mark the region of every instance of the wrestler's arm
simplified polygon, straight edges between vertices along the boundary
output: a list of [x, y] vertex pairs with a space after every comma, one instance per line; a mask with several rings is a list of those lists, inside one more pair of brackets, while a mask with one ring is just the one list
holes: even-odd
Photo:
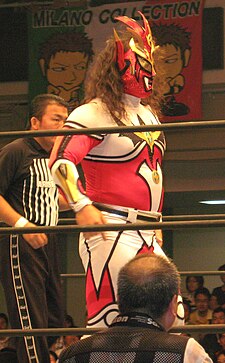
[[164, 246], [163, 245], [163, 235], [162, 230], [155, 230], [155, 232], [156, 240], [160, 247]]
[[[22, 217], [5, 199], [1, 194], [0, 196], [0, 220], [1, 220], [5, 223], [11, 226], [15, 226], [16, 222]], [[24, 234], [23, 237], [29, 245], [35, 249], [42, 247], [47, 244], [48, 240], [46, 235], [43, 233], [31, 233], [27, 234]], [[27, 224], [25, 218], [23, 227], [36, 227], [35, 225], [27, 220]]]
[[59, 193], [59, 198], [58, 196], [59, 202], [59, 208], [60, 212], [67, 211], [71, 209], [67, 201], [64, 196]]
[[[51, 154], [49, 166], [54, 180], [56, 184], [60, 189], [62, 193], [65, 197], [70, 207], [76, 213], [76, 220], [79, 225], [105, 224], [105, 219], [100, 211], [92, 205], [92, 201], [83, 192], [78, 171], [75, 164], [78, 164], [87, 153], [88, 150], [97, 142], [90, 137], [83, 135], [78, 137], [74, 135], [70, 140], [64, 150], [62, 152], [62, 143], [66, 143], [66, 139], [62, 137], [57, 138]], [[100, 232], [88, 232], [84, 233], [86, 240]], [[104, 233], [101, 233], [104, 239]]]

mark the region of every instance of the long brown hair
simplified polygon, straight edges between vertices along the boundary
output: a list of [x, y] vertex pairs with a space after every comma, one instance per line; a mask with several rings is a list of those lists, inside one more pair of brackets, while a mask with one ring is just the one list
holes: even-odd
[[[121, 118], [126, 118], [125, 106], [123, 100], [123, 86], [118, 68], [116, 62], [116, 43], [114, 37], [110, 37], [107, 41], [104, 49], [95, 57], [94, 61], [87, 74], [85, 82], [85, 96], [84, 103], [88, 103], [94, 98], [98, 97], [108, 109], [111, 115]], [[153, 92], [149, 98], [141, 100], [144, 105], [149, 105], [155, 114], [159, 114], [159, 95]], [[126, 31], [119, 34], [121, 41], [123, 42], [125, 51], [128, 49], [131, 34]]]

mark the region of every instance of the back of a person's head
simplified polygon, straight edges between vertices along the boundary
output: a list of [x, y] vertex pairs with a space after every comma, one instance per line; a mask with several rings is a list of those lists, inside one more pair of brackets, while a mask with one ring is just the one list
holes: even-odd
[[0, 313], [0, 330], [8, 329], [8, 323], [9, 325], [8, 317], [5, 313]]
[[219, 265], [218, 271], [225, 271], [225, 264], [224, 264], [220, 266]]
[[10, 348], [3, 348], [0, 352], [0, 362], [3, 363], [17, 363], [19, 362], [17, 356], [16, 351]]
[[72, 316], [68, 314], [66, 314], [64, 319], [64, 323], [66, 327], [75, 327], [74, 321]]
[[7, 327], [8, 325], [8, 316], [4, 313], [0, 313], [0, 319], [4, 320], [5, 323]]
[[132, 312], [145, 312], [153, 318], [160, 318], [168, 308], [173, 296], [178, 294], [180, 283], [180, 277], [177, 269], [173, 262], [162, 256], [158, 256], [154, 254], [140, 254], [130, 261], [120, 270], [118, 278], [118, 301], [119, 309], [121, 314], [128, 314]]
[[209, 291], [206, 287], [201, 287], [203, 288], [199, 288], [195, 291], [194, 296], [195, 300], [197, 296], [200, 295], [200, 294], [206, 296], [209, 300], [211, 296], [211, 295]]

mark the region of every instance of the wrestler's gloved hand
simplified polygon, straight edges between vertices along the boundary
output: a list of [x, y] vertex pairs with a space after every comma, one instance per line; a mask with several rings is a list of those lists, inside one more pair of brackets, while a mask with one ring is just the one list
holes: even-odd
[[[80, 210], [80, 211], [76, 213], [76, 218], [77, 224], [81, 226], [90, 225], [97, 225], [106, 224], [106, 221], [103, 215], [97, 208], [90, 204], [85, 206]], [[101, 234], [103, 239], [106, 240], [104, 232], [92, 231], [94, 232], [85, 232], [83, 233], [85, 238], [88, 239], [99, 234]]]

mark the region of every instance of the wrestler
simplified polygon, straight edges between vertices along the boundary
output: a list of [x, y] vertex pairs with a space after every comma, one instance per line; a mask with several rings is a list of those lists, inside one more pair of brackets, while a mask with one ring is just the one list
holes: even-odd
[[[165, 146], [164, 134], [159, 131], [127, 133], [120, 131], [120, 126], [129, 125], [155, 125], [159, 123], [157, 116], [157, 100], [152, 91], [152, 84], [154, 73], [152, 57], [154, 46], [149, 25], [142, 13], [143, 27], [128, 17], [116, 18], [127, 25], [129, 30], [120, 34], [115, 32], [114, 36], [107, 41], [105, 49], [97, 56], [86, 82], [85, 104], [75, 109], [70, 115], [65, 124], [65, 128], [107, 127], [118, 126], [118, 132], [114, 134], [84, 135], [74, 135], [57, 138], [50, 160], [50, 167], [55, 181], [65, 196], [76, 215], [77, 224], [82, 225], [113, 223], [156, 222], [161, 220], [161, 213], [163, 201], [163, 180], [161, 167]], [[107, 327], [118, 312], [117, 301], [117, 275], [121, 267], [138, 253], [147, 252], [164, 253], [157, 242], [155, 230], [137, 231], [86, 232], [80, 234], [80, 254], [86, 273], [86, 300], [88, 316], [87, 327]], [[83, 166], [86, 184], [86, 189], [84, 193], [76, 166], [79, 162]]]

